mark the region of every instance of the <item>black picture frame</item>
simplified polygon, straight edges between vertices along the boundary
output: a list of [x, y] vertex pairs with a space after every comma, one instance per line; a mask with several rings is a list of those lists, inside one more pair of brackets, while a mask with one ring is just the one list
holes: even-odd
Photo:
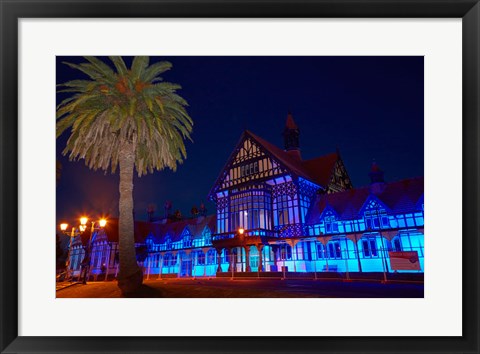
[[[1, 136], [0, 203], [1, 207], [0, 234], [0, 353], [110, 353], [223, 352], [227, 353], [254, 352], [282, 352], [302, 353], [306, 352], [393, 353], [479, 353], [479, 261], [478, 175], [479, 171], [479, 98], [480, 6], [477, 0], [282, 0], [275, 1], [261, 0], [228, 1], [224, 0], [157, 0], [87, 1], [29, 0], [23, 1], [1, 0], [1, 101], [0, 132]], [[310, 17], [427, 18], [462, 18], [463, 74], [463, 217], [462, 221], [463, 243], [463, 306], [463, 335], [459, 337], [230, 337], [215, 337], [214, 329], [210, 337], [18, 337], [18, 256], [17, 236], [18, 232], [18, 107], [18, 23], [19, 18], [60, 18], [156, 17], [248, 17]], [[263, 334], [259, 325], [259, 335]]]

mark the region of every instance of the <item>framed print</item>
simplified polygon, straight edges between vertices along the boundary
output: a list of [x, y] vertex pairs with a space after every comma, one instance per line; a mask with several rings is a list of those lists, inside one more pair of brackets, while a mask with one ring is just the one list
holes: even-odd
[[41, 0], [22, 2], [2, 1], [1, 192], [1, 352], [267, 352], [425, 352], [478, 353], [478, 231], [479, 5], [477, 1], [314, 1], [294, 2], [162, 1], [46, 2]]

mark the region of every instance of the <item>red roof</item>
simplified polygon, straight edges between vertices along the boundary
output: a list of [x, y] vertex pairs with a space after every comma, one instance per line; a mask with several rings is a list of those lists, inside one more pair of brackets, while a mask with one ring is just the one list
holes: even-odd
[[[170, 235], [172, 242], [176, 241], [180, 239], [184, 229], [188, 227], [189, 230], [193, 237], [201, 235], [205, 227], [208, 226], [213, 234], [215, 232], [216, 220], [216, 215], [211, 215], [207, 216], [200, 216], [195, 218], [172, 222], [165, 223], [157, 222], [153, 222], [135, 221], [134, 226], [134, 235], [136, 243], [143, 243], [148, 235], [152, 234], [156, 243], [163, 243], [167, 234]], [[110, 242], [118, 242], [119, 236], [118, 218], [113, 218], [108, 220], [105, 230], [107, 237]]]
[[336, 153], [332, 153], [312, 159], [303, 161], [303, 165], [310, 174], [316, 178], [316, 182], [322, 186], [327, 186], [329, 183], [336, 163], [339, 159], [339, 155]]
[[308, 160], [302, 160], [294, 156], [261, 138], [249, 131], [245, 131], [251, 138], [268, 151], [282, 164], [288, 169], [297, 175], [322, 186], [325, 187], [329, 184], [335, 164], [339, 160], [339, 156], [337, 153], [333, 153]]
[[367, 200], [372, 194], [390, 210], [397, 213], [407, 212], [411, 212], [419, 209], [418, 203], [424, 192], [424, 177], [417, 177], [394, 182], [386, 183], [380, 188], [373, 189], [369, 186], [352, 189], [342, 192], [338, 192], [330, 194], [319, 195], [312, 208], [308, 218], [308, 223], [314, 224], [318, 222], [320, 216], [327, 207], [331, 207], [338, 215], [340, 219], [350, 219], [357, 218], [359, 213]]

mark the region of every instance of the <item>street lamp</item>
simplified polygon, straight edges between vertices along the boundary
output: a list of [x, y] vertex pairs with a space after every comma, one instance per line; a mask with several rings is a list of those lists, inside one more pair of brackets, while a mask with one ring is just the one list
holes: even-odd
[[67, 254], [67, 258], [65, 263], [66, 269], [66, 279], [73, 279], [71, 278], [70, 277], [70, 258], [72, 243], [74, 237], [80, 235], [80, 232], [76, 231], [76, 230], [73, 226], [71, 232], [67, 232], [68, 224], [69, 223], [61, 223], [60, 225], [60, 229], [64, 235], [70, 237], [69, 245]]
[[[91, 231], [88, 243], [85, 248], [85, 255], [82, 262], [83, 270], [83, 282], [85, 285], [88, 276], [90, 264], [91, 243], [93, 234], [95, 230], [102, 229], [106, 226], [107, 220], [103, 218], [99, 220], [91, 222]], [[70, 236], [70, 241], [68, 250], [68, 254], [66, 263], [67, 269], [67, 277], [69, 276], [70, 270], [70, 256], [73, 237], [80, 236], [86, 231], [87, 227], [88, 218], [84, 216], [80, 218], [80, 224], [78, 228], [72, 227], [70, 235], [67, 231], [68, 225], [67, 223], [60, 223], [60, 229], [64, 235]], [[94, 228], [98, 222], [99, 228]]]

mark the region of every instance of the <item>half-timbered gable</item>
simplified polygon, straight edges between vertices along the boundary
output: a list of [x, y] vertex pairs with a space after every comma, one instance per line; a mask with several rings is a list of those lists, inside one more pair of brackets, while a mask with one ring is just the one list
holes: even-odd
[[210, 193], [212, 198], [220, 197], [227, 191], [232, 188], [242, 188], [243, 185], [249, 184], [253, 181], [263, 182], [275, 176], [285, 175], [288, 171], [284, 165], [279, 161], [256, 139], [252, 133], [245, 131], [240, 140], [226, 164]]
[[338, 158], [335, 164], [331, 178], [327, 187], [327, 193], [339, 192], [342, 191], [353, 188], [351, 181], [342, 159], [338, 155]]

